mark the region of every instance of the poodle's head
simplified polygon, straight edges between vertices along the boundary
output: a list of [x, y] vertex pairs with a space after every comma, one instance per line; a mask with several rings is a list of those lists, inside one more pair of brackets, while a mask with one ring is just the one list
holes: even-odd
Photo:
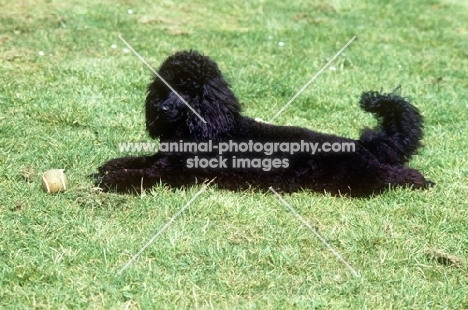
[[[193, 51], [178, 52], [166, 59], [158, 70], [158, 74], [177, 92], [175, 94], [157, 75], [149, 86], [146, 101], [146, 126], [151, 138], [187, 138], [199, 140], [218, 140], [228, 137], [230, 132], [235, 128], [235, 123], [240, 114], [241, 109], [238, 100], [230, 89], [228, 84], [224, 79], [216, 63], [209, 58]], [[184, 98], [185, 104], [180, 98]]]

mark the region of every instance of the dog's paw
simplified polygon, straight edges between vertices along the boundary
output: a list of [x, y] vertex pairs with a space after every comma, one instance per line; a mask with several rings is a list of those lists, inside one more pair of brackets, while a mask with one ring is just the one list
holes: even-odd
[[94, 174], [98, 176], [95, 179], [95, 186], [100, 189], [104, 192], [112, 192], [114, 191], [119, 192], [119, 183], [122, 183], [120, 182], [116, 181], [112, 175], [113, 174], [112, 172], [105, 175], [99, 174]]
[[99, 188], [104, 192], [114, 192], [121, 193], [134, 194], [141, 193], [144, 188], [144, 184], [149, 186], [152, 184], [145, 184], [144, 180], [146, 180], [144, 176], [144, 172], [142, 170], [122, 169], [121, 170], [113, 171], [99, 177], [96, 181], [95, 186]]

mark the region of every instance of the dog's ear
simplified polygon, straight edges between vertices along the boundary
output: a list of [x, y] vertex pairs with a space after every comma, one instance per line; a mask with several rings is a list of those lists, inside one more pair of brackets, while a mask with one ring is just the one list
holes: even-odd
[[195, 113], [188, 111], [187, 124], [191, 137], [197, 140], [211, 140], [218, 141], [230, 137], [232, 132], [235, 128], [237, 119], [242, 111], [238, 100], [230, 89], [228, 84], [221, 78], [217, 78], [207, 82], [204, 84], [202, 94], [196, 98], [192, 106], [206, 122], [205, 124]]

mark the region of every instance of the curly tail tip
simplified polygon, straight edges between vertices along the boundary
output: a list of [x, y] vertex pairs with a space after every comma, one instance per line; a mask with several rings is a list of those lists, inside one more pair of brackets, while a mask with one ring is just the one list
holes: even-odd
[[408, 98], [403, 97], [398, 94], [400, 91], [401, 86], [399, 86], [390, 93], [384, 93], [382, 91], [373, 91], [363, 92], [360, 99], [360, 105], [362, 109], [368, 112], [374, 113], [377, 117], [392, 118], [396, 120], [405, 121], [412, 123], [417, 126], [421, 126], [423, 122], [419, 110], [408, 101]]
[[360, 105], [362, 109], [368, 112], [374, 113], [378, 116], [382, 116], [391, 112], [403, 112], [408, 109], [417, 111], [417, 109], [407, 101], [407, 98], [401, 97], [401, 85], [399, 85], [390, 93], [383, 93], [382, 90], [378, 91], [373, 91], [363, 92], [360, 99]]

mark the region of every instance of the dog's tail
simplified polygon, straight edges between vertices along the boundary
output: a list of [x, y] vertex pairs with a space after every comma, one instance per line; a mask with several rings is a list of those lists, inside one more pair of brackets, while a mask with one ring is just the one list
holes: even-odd
[[362, 133], [360, 139], [361, 143], [370, 151], [377, 156], [382, 163], [395, 164], [403, 164], [409, 161], [412, 155], [416, 154], [417, 150], [421, 145], [421, 140], [423, 137], [423, 120], [417, 108], [415, 107], [404, 98], [396, 94], [400, 86], [391, 93], [387, 94], [374, 91], [366, 92], [362, 93], [360, 101], [361, 108], [368, 112], [373, 113], [379, 121], [379, 125], [372, 129], [366, 128]]

